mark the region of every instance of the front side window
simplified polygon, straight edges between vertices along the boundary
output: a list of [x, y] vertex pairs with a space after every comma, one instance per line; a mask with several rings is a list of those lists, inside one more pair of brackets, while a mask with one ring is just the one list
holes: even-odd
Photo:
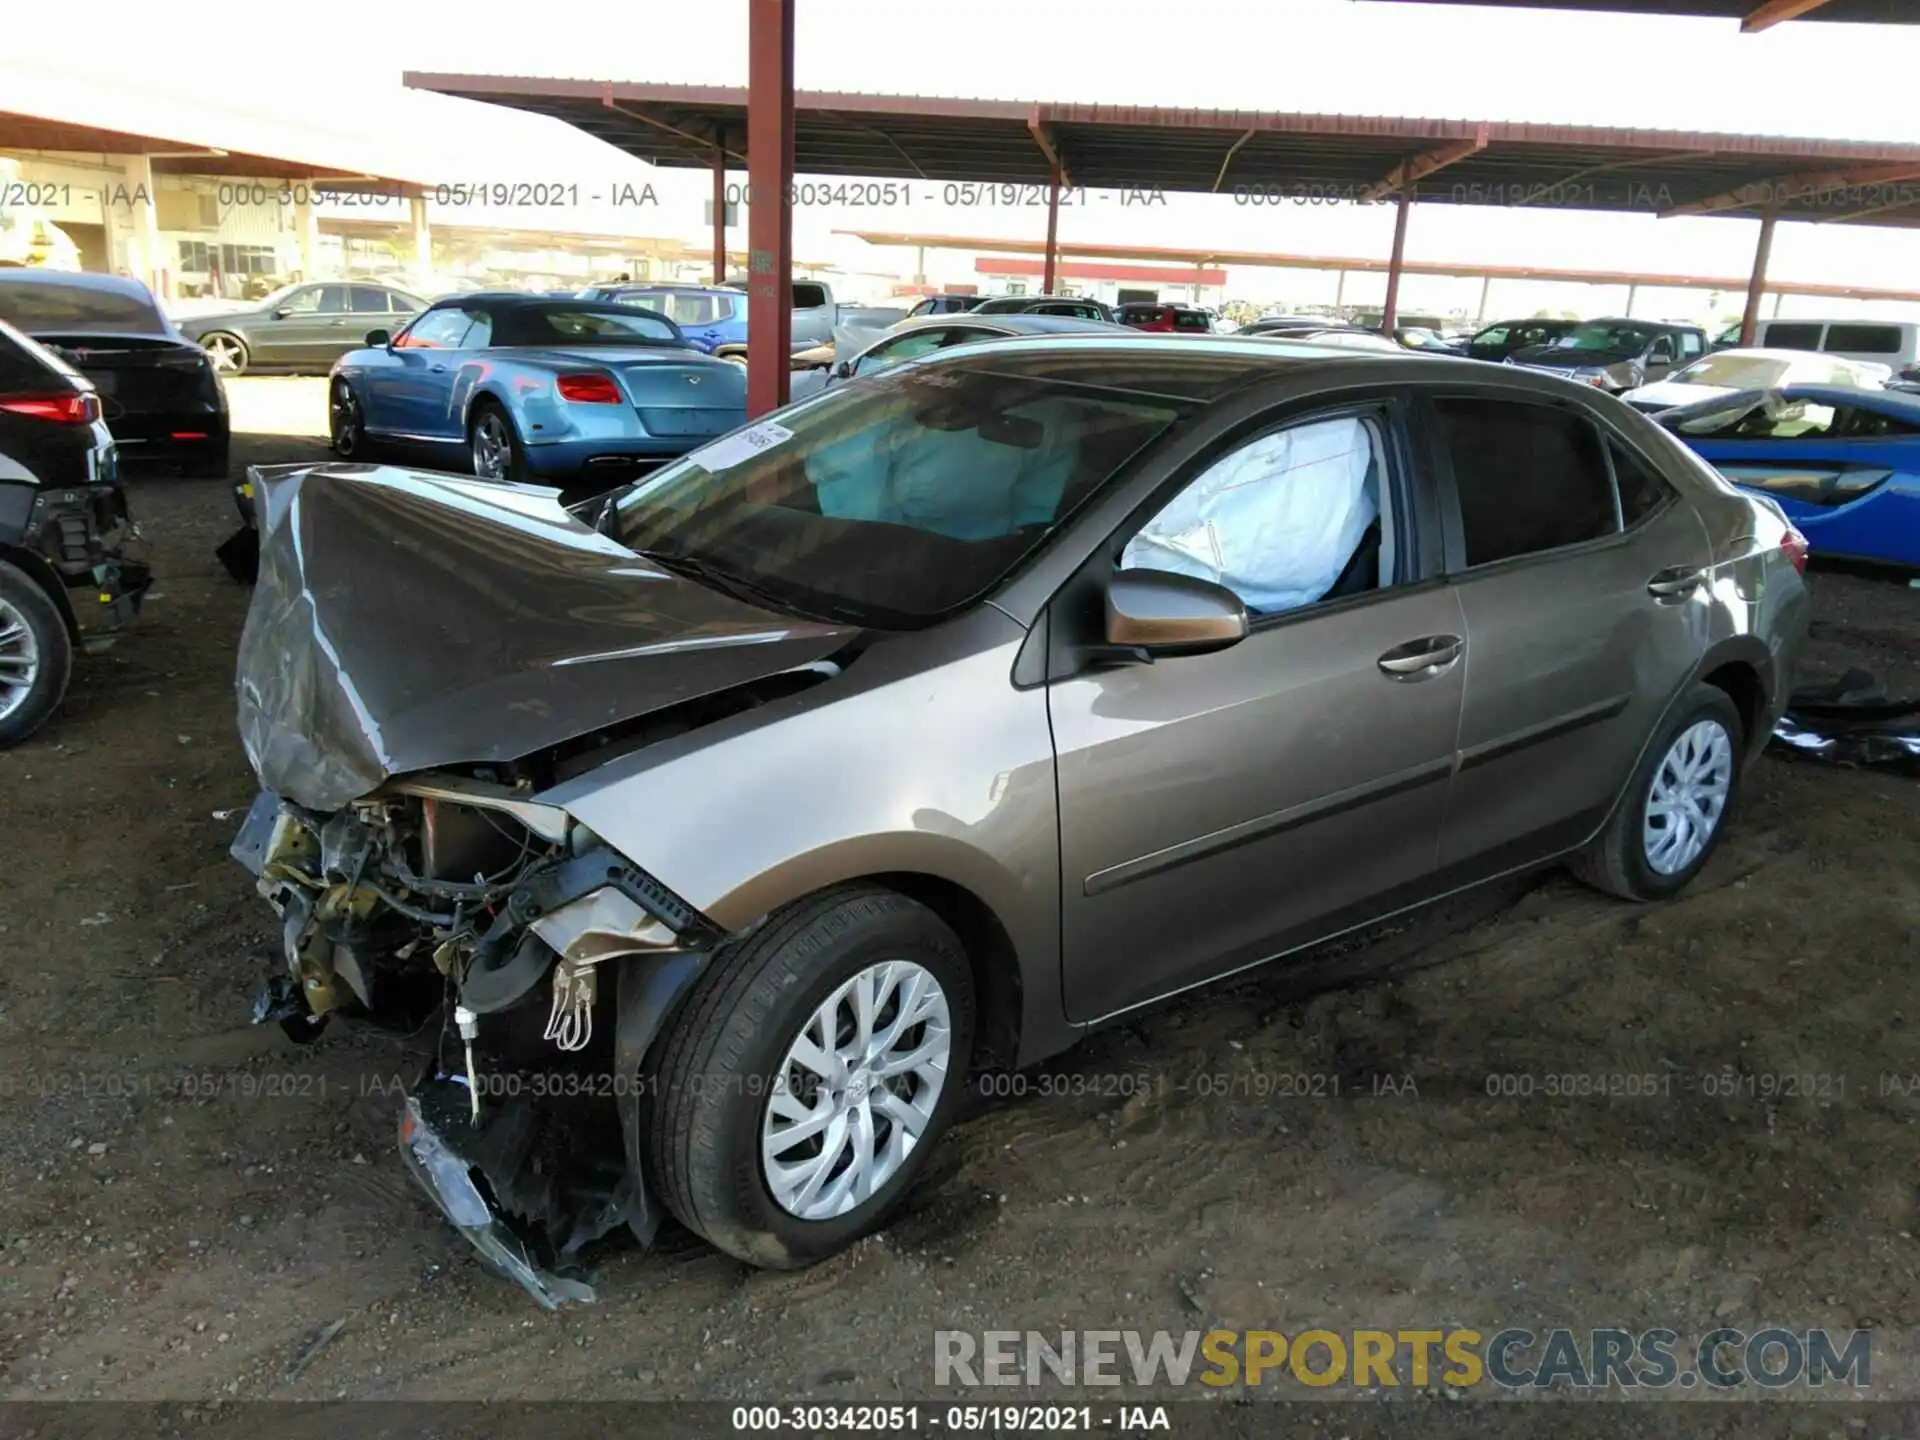
[[1369, 417], [1343, 416], [1310, 421], [1263, 435], [1213, 462], [1127, 542], [1120, 567], [1165, 570], [1211, 580], [1232, 590], [1251, 613], [1271, 616], [1380, 585], [1381, 519], [1378, 423]]
[[1691, 438], [1721, 440], [1752, 440], [1825, 437], [1832, 431], [1836, 418], [1835, 407], [1799, 399], [1791, 399], [1777, 391], [1759, 391], [1700, 402], [1660, 417], [1660, 424]]
[[1174, 312], [1174, 329], [1182, 331], [1208, 332], [1211, 328], [1209, 318], [1204, 312], [1184, 310]]
[[889, 367], [932, 352], [945, 346], [953, 334], [947, 328], [931, 327], [880, 344], [860, 357], [854, 365], [854, 373], [863, 376], [871, 375]]
[[1574, 413], [1541, 404], [1476, 398], [1445, 398], [1434, 401], [1440, 440], [1452, 468], [1464, 535], [1465, 559], [1469, 568], [1574, 545], [1618, 531], [1614, 491], [1599, 433], [1591, 422]]
[[467, 312], [455, 307], [431, 311], [422, 316], [395, 341], [396, 348], [426, 348], [443, 349], [458, 348], [473, 319]]
[[619, 542], [725, 589], [735, 589], [777, 609], [891, 629], [917, 629], [978, 598], [1000, 582], [1140, 450], [1174, 423], [1185, 407], [1162, 396], [1050, 378], [1000, 356], [993, 370], [955, 362], [901, 368], [824, 392], [819, 398], [688, 454], [620, 495], [609, 516]]
[[1700, 356], [1704, 348], [1704, 338], [1699, 332], [1687, 331], [1679, 335], [1679, 353], [1682, 358], [1689, 359]]
[[1506, 340], [1510, 330], [1504, 326], [1495, 326], [1476, 335], [1471, 343], [1472, 348], [1488, 348], [1501, 346]]

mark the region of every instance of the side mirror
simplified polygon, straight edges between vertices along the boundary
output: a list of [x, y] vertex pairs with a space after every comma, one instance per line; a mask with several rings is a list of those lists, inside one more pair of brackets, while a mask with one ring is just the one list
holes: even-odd
[[1196, 655], [1227, 648], [1247, 636], [1250, 621], [1243, 602], [1230, 590], [1214, 582], [1167, 571], [1138, 569], [1115, 571], [1105, 596], [1105, 638], [1110, 658], [1152, 661], [1156, 657]]
[[844, 360], [837, 363], [833, 368], [833, 374], [836, 379], [850, 379], [854, 374], [854, 360]]
[[272, 312], [273, 318], [277, 320], [283, 320], [289, 317], [293, 313], [290, 307], [283, 306], [278, 308]]
[[391, 347], [392, 341], [391, 333], [387, 329], [377, 328], [366, 332], [365, 343], [369, 348]]

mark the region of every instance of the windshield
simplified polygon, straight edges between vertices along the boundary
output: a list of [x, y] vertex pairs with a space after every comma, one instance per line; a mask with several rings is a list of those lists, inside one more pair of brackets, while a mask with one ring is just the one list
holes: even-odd
[[57, 283], [0, 283], [0, 317], [29, 334], [66, 333], [128, 333], [164, 336], [168, 330], [157, 309], [150, 303], [123, 293]]
[[1009, 374], [950, 363], [910, 365], [846, 385], [689, 454], [621, 495], [602, 524], [625, 545], [781, 609], [887, 629], [917, 629], [974, 600], [1000, 582], [1135, 453], [1173, 423], [1184, 407], [1177, 401], [1031, 374]]
[[293, 282], [275, 289], [257, 301], [249, 302], [253, 307], [265, 310], [275, 308], [296, 290], [301, 288], [305, 282]]
[[558, 303], [554, 305], [503, 307], [496, 312], [492, 342], [496, 346], [679, 344], [683, 342], [677, 328], [663, 317], [638, 310], [579, 307]]
[[1552, 342], [1552, 348], [1565, 350], [1638, 354], [1645, 350], [1650, 342], [1650, 331], [1634, 326], [1596, 322], [1580, 325]]
[[1732, 354], [1715, 354], [1704, 358], [1671, 375], [1668, 379], [1677, 383], [1718, 386], [1736, 389], [1764, 389], [1776, 386], [1785, 379], [1789, 361], [1773, 358]]

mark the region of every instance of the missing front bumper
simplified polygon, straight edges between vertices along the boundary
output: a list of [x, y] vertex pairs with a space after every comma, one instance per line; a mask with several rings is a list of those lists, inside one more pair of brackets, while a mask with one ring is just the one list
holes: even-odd
[[551, 1272], [536, 1262], [532, 1246], [486, 1197], [475, 1177], [475, 1168], [429, 1120], [419, 1097], [407, 1096], [399, 1124], [400, 1150], [406, 1167], [456, 1229], [473, 1245], [490, 1269], [523, 1287], [544, 1308], [552, 1310], [568, 1303], [593, 1303], [596, 1294], [586, 1282]]

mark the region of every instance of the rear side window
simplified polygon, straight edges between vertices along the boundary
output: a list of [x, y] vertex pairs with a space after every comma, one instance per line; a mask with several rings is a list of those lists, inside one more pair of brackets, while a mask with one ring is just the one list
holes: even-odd
[[1766, 328], [1764, 345], [1769, 348], [1784, 348], [1814, 351], [1819, 350], [1823, 325], [1786, 322], [1773, 322]]
[[1618, 527], [1612, 481], [1598, 432], [1591, 423], [1574, 414], [1544, 405], [1474, 398], [1436, 399], [1440, 441], [1451, 464], [1461, 513], [1467, 566], [1474, 567], [1573, 545], [1615, 533]]
[[1823, 348], [1829, 351], [1883, 355], [1897, 355], [1901, 353], [1901, 329], [1896, 326], [1851, 324], [1829, 326]]
[[815, 283], [794, 283], [792, 287], [792, 303], [795, 308], [820, 308], [829, 304], [828, 292], [825, 287]]
[[1201, 313], [1192, 311], [1176, 311], [1174, 315], [1174, 326], [1175, 330], [1198, 331], [1209, 331], [1210, 325], [1207, 316]]

